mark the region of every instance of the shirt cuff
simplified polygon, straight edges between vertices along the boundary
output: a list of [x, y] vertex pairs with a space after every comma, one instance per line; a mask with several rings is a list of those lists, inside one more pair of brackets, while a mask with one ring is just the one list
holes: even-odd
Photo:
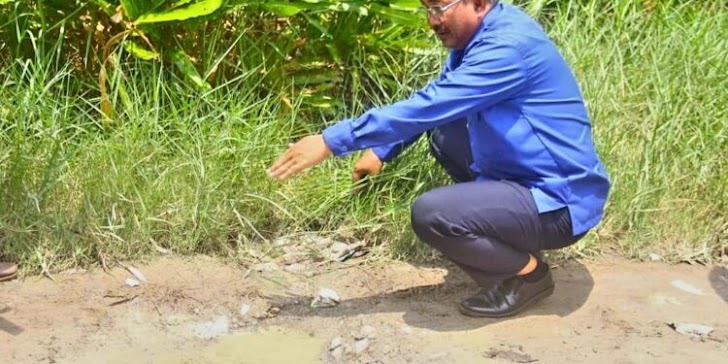
[[328, 146], [335, 156], [343, 156], [357, 149], [353, 148], [354, 140], [351, 130], [351, 120], [343, 120], [325, 129], [322, 133], [322, 135]]
[[389, 162], [390, 160], [390, 155], [393, 148], [389, 146], [379, 146], [381, 147], [377, 147], [371, 148], [373, 153], [379, 158], [381, 162]]

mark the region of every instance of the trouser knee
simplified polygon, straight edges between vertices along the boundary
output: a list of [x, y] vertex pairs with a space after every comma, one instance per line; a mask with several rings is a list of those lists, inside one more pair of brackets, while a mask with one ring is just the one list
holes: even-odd
[[433, 247], [437, 247], [443, 238], [440, 228], [443, 223], [441, 212], [438, 208], [442, 206], [436, 193], [431, 191], [424, 194], [415, 200], [411, 208], [411, 225], [414, 232], [420, 240]]

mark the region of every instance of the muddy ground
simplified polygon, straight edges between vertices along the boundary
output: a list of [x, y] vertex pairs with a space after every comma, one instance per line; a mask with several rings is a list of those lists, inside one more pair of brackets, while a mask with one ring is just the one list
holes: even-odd
[[[148, 281], [131, 288], [124, 283], [134, 275], [117, 265], [107, 271], [69, 271], [49, 277], [28, 277], [0, 285], [0, 363], [475, 363], [722, 363], [728, 355], [728, 270], [719, 266], [673, 265], [606, 259], [585, 263], [572, 261], [553, 268], [557, 285], [555, 294], [534, 308], [512, 319], [474, 319], [460, 315], [456, 309], [460, 300], [476, 290], [464, 274], [446, 263], [418, 266], [401, 262], [371, 262], [359, 257], [342, 263], [322, 263], [300, 266], [269, 263], [251, 269], [204, 257], [184, 258], [166, 256], [144, 265], [135, 265]], [[312, 308], [310, 304], [321, 288], [332, 288], [342, 299], [337, 307]], [[707, 335], [678, 333], [670, 324], [694, 323], [708, 326], [714, 330]]]

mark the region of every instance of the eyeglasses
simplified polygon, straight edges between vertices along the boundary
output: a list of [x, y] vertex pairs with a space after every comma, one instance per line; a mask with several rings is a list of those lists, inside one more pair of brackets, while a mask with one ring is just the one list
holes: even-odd
[[446, 11], [450, 9], [462, 1], [463, 0], [457, 0], [453, 2], [442, 6], [438, 5], [430, 6], [426, 6], [423, 2], [422, 6], [427, 13], [427, 15], [437, 18], [442, 17]]

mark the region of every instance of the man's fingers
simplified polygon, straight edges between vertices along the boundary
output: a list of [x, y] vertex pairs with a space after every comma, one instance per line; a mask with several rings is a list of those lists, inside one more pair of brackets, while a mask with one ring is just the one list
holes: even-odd
[[306, 137], [296, 143], [291, 143], [281, 157], [276, 160], [268, 171], [269, 177], [280, 179], [285, 179], [299, 173], [305, 169], [319, 163], [332, 154], [321, 135], [315, 135]]
[[281, 155], [273, 164], [269, 170], [270, 173], [273, 174], [279, 169], [286, 163], [290, 161], [292, 157], [292, 152], [291, 154], [290, 149], [289, 149]]
[[294, 158], [290, 158], [280, 165], [274, 170], [270, 172], [271, 177], [281, 179], [285, 179], [289, 175], [292, 170], [295, 174], [296, 167], [298, 163]]
[[279, 176], [285, 172], [286, 170], [290, 169], [291, 165], [295, 163], [295, 159], [287, 151], [282, 157], [277, 160], [275, 164], [271, 167], [269, 171], [269, 175], [274, 178]]
[[283, 180], [287, 179], [301, 172], [304, 168], [299, 164], [294, 163], [289, 166], [278, 178], [278, 179]]

